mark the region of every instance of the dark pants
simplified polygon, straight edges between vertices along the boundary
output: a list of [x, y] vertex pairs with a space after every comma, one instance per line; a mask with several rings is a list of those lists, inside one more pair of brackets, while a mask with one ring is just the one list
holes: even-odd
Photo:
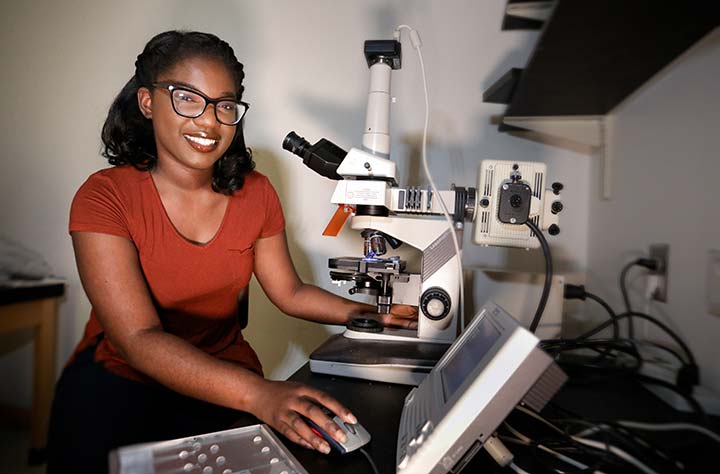
[[64, 371], [56, 386], [50, 422], [48, 441], [48, 474], [85, 473], [99, 474], [108, 472], [108, 454], [112, 450], [119, 447], [138, 443], [178, 438], [227, 429], [231, 427], [259, 423], [255, 418], [247, 414], [187, 397], [160, 386], [153, 386], [114, 375], [93, 361], [94, 347], [80, 354]]

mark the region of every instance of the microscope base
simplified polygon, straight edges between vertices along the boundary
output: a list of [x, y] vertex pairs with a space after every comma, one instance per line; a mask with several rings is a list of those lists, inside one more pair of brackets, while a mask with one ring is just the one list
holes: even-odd
[[343, 334], [344, 337], [357, 340], [370, 340], [379, 341], [407, 342], [418, 343], [418, 331], [413, 329], [407, 329], [389, 328], [385, 327], [381, 332], [369, 332], [359, 331], [348, 328]]
[[340, 333], [331, 337], [310, 355], [310, 372], [407, 385], [419, 385], [449, 347], [450, 343], [444, 344], [413, 341], [379, 341], [347, 338]]

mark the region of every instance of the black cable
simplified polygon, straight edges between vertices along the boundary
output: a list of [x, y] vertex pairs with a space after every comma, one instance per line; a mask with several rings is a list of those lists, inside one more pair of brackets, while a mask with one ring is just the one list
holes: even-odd
[[[636, 265], [637, 261], [632, 261], [625, 265], [622, 270], [620, 274], [619, 280], [619, 284], [621, 291], [626, 311], [626, 312], [631, 313], [632, 309], [630, 301], [626, 284], [626, 277], [628, 272], [632, 267]], [[628, 317], [628, 335], [630, 339], [634, 338], [634, 327], [633, 322], [631, 317]]]
[[[688, 393], [692, 392], [692, 387], [699, 384], [699, 369], [690, 350], [675, 333], [658, 321], [646, 314], [633, 311], [629, 313], [624, 313], [622, 317], [628, 318], [635, 316], [647, 319], [660, 327], [676, 341], [683, 349], [686, 354], [687, 360], [679, 356], [675, 351], [670, 348], [647, 341], [643, 343], [658, 347], [670, 353], [678, 359], [682, 365], [678, 373], [676, 382], [678, 387]], [[595, 299], [594, 295], [587, 293], [583, 285], [564, 284], [564, 298], [584, 300], [588, 297]], [[657, 260], [646, 258], [640, 258], [632, 263], [654, 271], [658, 271], [658, 264]], [[600, 303], [611, 316], [614, 330], [619, 319], [608, 304], [599, 298], [595, 300]], [[604, 323], [577, 339], [590, 337], [608, 326], [608, 323]], [[598, 351], [601, 355], [600, 360], [605, 357], [605, 353]], [[544, 343], [558, 343], [555, 341], [549, 340]], [[624, 274], [630, 266], [626, 266], [623, 271]]]
[[684, 471], [684, 465], [679, 461], [675, 459], [667, 452], [662, 448], [656, 445], [642, 433], [616, 423], [617, 422], [612, 421], [598, 422], [597, 420], [594, 422], [605, 424], [611, 427], [615, 430], [637, 443], [643, 448], [652, 450], [659, 457], [669, 463], [675, 468], [678, 468]]
[[534, 333], [538, 326], [546, 305], [550, 292], [553, 273], [552, 259], [549, 246], [542, 232], [532, 220], [528, 219], [525, 223], [535, 235], [540, 242], [545, 260], [545, 280], [541, 297], [539, 302], [533, 319], [529, 327], [530, 332]]
[[[563, 295], [564, 299], [579, 299], [583, 301], [589, 298], [599, 304], [605, 309], [613, 323], [613, 337], [616, 339], [620, 339], [620, 327], [618, 323], [616, 313], [608, 303], [597, 295], [590, 293], [586, 291], [584, 285], [575, 285], [565, 283], [563, 290]], [[600, 354], [598, 361], [602, 360], [611, 355], [610, 351], [597, 350]]]
[[[530, 447], [534, 444], [541, 444], [559, 452], [564, 451], [562, 441], [569, 448], [578, 448], [584, 454], [594, 453], [601, 458], [610, 468], [615, 464], [613, 472], [629, 472], [625, 469], [630, 467], [627, 460], [620, 457], [606, 449], [586, 446], [573, 439], [570, 430], [572, 426], [590, 427], [594, 431], [583, 436], [587, 438], [596, 437], [606, 445], [612, 444], [623, 449], [636, 459], [650, 466], [663, 466], [657, 471], [665, 473], [684, 471], [684, 467], [665, 450], [655, 445], [642, 435], [612, 421], [596, 420], [587, 419], [561, 407], [557, 407], [561, 411], [571, 416], [567, 418], [543, 418], [544, 422], [522, 410], [513, 410], [512, 415], [518, 414], [526, 416], [540, 423], [539, 425], [545, 429], [551, 428], [552, 432], [561, 436], [553, 438], [543, 437], [531, 434]], [[597, 463], [589, 473], [596, 469], [603, 470]], [[587, 460], [573, 456], [577, 460], [589, 464]], [[609, 457], [614, 458], [615, 462], [610, 461]], [[636, 472], [636, 465], [631, 472]], [[575, 432], [575, 436], [581, 433]], [[551, 405], [556, 406], [552, 401]]]
[[574, 418], [570, 419], [557, 419], [553, 421], [567, 427], [573, 424], [586, 427], [597, 430], [597, 431], [584, 437], [603, 434], [609, 436], [603, 439], [607, 445], [611, 436], [615, 441], [614, 445], [620, 447], [633, 457], [645, 463], [655, 467], [658, 462], [662, 463], [663, 469], [658, 472], [668, 473], [668, 467], [674, 472], [682, 472], [678, 466], [676, 460], [643, 437], [633, 432], [611, 422], [600, 422], [596, 420], [589, 420], [582, 418]]
[[362, 448], [360, 448], [359, 451], [360, 452], [366, 457], [372, 469], [374, 474], [379, 474], [377, 467], [374, 462], [371, 456]]
[[586, 291], [585, 294], [586, 297], [600, 304], [608, 313], [611, 319], [613, 326], [613, 337], [616, 339], [620, 337], [619, 332], [619, 325], [617, 315], [614, 311], [609, 305], [606, 301], [592, 293]]
[[[571, 351], [579, 349], [590, 349], [600, 353], [602, 357], [596, 358], [586, 363], [577, 363], [570, 360], [557, 359], [557, 361], [564, 369], [569, 370], [575, 367], [583, 368], [584, 370], [591, 369], [607, 372], [626, 374], [635, 374], [641, 367], [643, 362], [632, 340], [609, 339], [593, 340], [564, 340], [542, 341], [542, 347], [545, 351], [550, 352], [556, 355], [566, 351]], [[613, 351], [626, 354], [636, 362], [631, 365], [610, 367], [597, 365], [598, 362], [603, 360], [610, 355], [616, 356], [608, 352]]]
[[636, 377], [642, 382], [658, 385], [669, 389], [683, 397], [691, 407], [698, 417], [701, 425], [707, 426], [707, 417], [703, 408], [692, 395], [681, 390], [675, 385], [664, 380], [637, 373]]
[[[594, 472], [596, 468], [602, 471], [610, 467], [614, 470], [608, 472], [628, 472], [625, 470], [617, 471], [627, 465], [627, 461], [620, 458], [609, 450], [585, 445], [574, 439], [568, 430], [568, 426], [556, 426], [552, 423], [549, 425], [536, 419], [540, 424], [546, 428], [551, 428], [555, 434], [555, 438], [542, 437], [533, 442], [536, 444], [541, 444], [559, 452], [562, 450], [560, 443], [564, 442], [566, 446], [576, 449], [580, 453], [592, 458], [597, 459], [603, 464], [599, 465], [589, 466], [593, 470], [578, 471], [581, 472]], [[603, 437], [602, 442], [608, 446], [610, 440], [608, 431], [600, 431], [599, 434]], [[588, 459], [579, 458], [572, 456], [577, 460], [582, 459], [582, 463], [591, 464]], [[530, 417], [530, 419], [535, 419], [535, 417]], [[526, 412], [524, 415], [529, 416]]]
[[632, 339], [634, 338], [634, 326], [632, 318], [634, 312], [631, 306], [628, 292], [626, 279], [628, 271], [634, 266], [641, 266], [652, 271], [657, 271], [659, 267], [658, 260], [650, 258], [639, 258], [626, 264], [622, 270], [619, 279], [619, 283], [626, 311], [631, 316], [628, 316], [628, 337]]
[[[616, 457], [606, 451], [600, 451], [573, 440], [565, 428], [558, 428], [552, 436], [533, 436], [525, 446], [530, 449], [536, 463], [543, 468], [543, 472], [550, 474], [556, 474], [555, 466], [550, 466], [547, 460], [543, 460], [540, 455], [550, 455], [537, 449], [540, 444], [557, 452], [564, 452], [576, 460], [589, 465], [588, 469], [575, 471], [568, 469], [566, 465], [562, 472], [570, 473], [571, 472], [595, 472], [595, 470], [607, 465], [610, 459], [616, 459]], [[530, 416], [528, 419], [541, 423], [544, 428], [551, 427]], [[514, 417], [517, 410], [515, 410], [509, 415]], [[559, 459], [553, 456], [552, 460], [556, 461]], [[515, 436], [512, 432], [508, 430], [511, 435]], [[579, 453], [582, 457], [577, 457]], [[575, 452], [568, 452], [571, 450]]]
[[644, 340], [640, 342], [643, 345], [651, 346], [669, 353], [679, 361], [683, 365], [687, 365], [688, 363], [679, 353], [671, 348], [665, 346], [651, 341]]
[[[623, 313], [617, 316], [617, 319], [629, 318], [631, 316], [642, 318], [650, 321], [665, 331], [683, 350], [687, 356], [689, 365], [697, 366], [694, 356], [688, 346], [667, 326], [655, 318], [643, 313], [633, 311], [630, 313]], [[577, 337], [578, 340], [586, 339], [598, 333], [610, 325], [613, 321], [606, 321], [595, 328]]]

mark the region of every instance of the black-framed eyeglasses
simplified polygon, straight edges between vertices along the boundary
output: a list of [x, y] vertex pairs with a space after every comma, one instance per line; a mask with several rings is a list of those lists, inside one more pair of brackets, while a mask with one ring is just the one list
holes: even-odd
[[212, 99], [198, 91], [182, 86], [171, 83], [161, 82], [152, 83], [153, 87], [165, 88], [170, 92], [172, 105], [175, 112], [179, 115], [188, 118], [196, 118], [202, 115], [209, 104], [213, 104], [216, 119], [221, 123], [227, 125], [236, 125], [241, 121], [249, 108], [249, 104], [245, 102], [226, 98]]

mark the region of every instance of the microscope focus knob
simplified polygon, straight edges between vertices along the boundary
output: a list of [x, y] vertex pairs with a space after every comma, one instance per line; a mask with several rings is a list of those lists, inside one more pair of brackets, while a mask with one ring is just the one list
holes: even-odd
[[440, 320], [444, 318], [449, 314], [451, 307], [451, 299], [448, 293], [440, 287], [432, 287], [425, 291], [422, 296], [420, 302], [420, 308], [425, 316], [432, 320]]

